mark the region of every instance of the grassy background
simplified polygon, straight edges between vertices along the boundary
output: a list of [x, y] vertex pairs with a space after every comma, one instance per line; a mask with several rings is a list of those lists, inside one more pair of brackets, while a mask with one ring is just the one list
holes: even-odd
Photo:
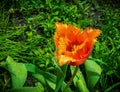
[[[40, 0], [3, 0], [0, 4], [0, 57], [0, 61], [4, 61], [8, 55], [9, 55], [14, 58], [17, 62], [25, 62], [32, 63], [39, 67], [42, 70], [50, 72], [55, 73], [53, 60], [55, 48], [53, 41], [53, 37], [55, 30], [55, 22], [59, 21], [63, 23], [72, 24], [83, 29], [86, 27], [90, 26], [102, 30], [102, 33], [93, 49], [92, 57], [96, 58], [97, 62], [102, 67], [103, 71], [101, 78], [97, 86], [96, 87], [100, 90], [98, 91], [102, 92], [113, 85], [114, 85], [118, 82], [120, 82], [120, 31], [120, 17], [119, 19], [120, 13], [120, 4], [119, 0], [114, 0], [116, 1], [110, 0], [105, 1], [103, 0], [80, 0], [82, 1], [76, 0]], [[10, 78], [6, 78], [6, 75], [7, 71], [2, 68], [0, 68], [0, 89], [7, 88], [11, 87], [10, 86], [7, 82], [11, 79]], [[118, 92], [119, 90], [116, 86], [112, 92]], [[26, 85], [30, 85], [32, 84], [26, 83]]]

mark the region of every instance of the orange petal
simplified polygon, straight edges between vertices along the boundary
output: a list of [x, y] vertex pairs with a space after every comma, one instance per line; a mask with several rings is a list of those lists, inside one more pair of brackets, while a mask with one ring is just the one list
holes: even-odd
[[80, 59], [75, 62], [69, 62], [69, 65], [76, 66], [80, 65], [84, 63], [86, 59], [84, 58], [82, 59]]
[[59, 43], [58, 42], [60, 37], [65, 37], [65, 34], [67, 26], [66, 24], [62, 24], [62, 23], [57, 22], [55, 23], [56, 27], [56, 31], [54, 37], [54, 42], [57, 48], [58, 46]]
[[67, 42], [65, 42], [63, 37], [62, 36], [59, 40], [58, 50], [58, 54], [62, 54], [65, 53], [66, 49], [66, 45], [67, 47], [66, 43]]
[[87, 34], [90, 39], [94, 39], [100, 35], [101, 31], [98, 29], [86, 28], [84, 32], [87, 33]]
[[64, 66], [63, 65], [68, 63], [72, 61], [75, 62], [76, 60], [72, 58], [65, 55], [61, 55], [59, 58], [59, 62], [58, 62], [60, 66]]
[[55, 31], [54, 40], [55, 46], [58, 47], [58, 44], [59, 38], [56, 32]]
[[55, 23], [56, 27], [56, 31], [58, 36], [65, 36], [66, 31], [67, 29], [67, 25], [66, 24], [62, 24], [62, 23], [57, 22]]

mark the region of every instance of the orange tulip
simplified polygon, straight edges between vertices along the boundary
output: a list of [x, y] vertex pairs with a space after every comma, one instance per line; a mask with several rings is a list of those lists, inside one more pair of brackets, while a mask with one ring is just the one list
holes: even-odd
[[87, 28], [83, 31], [80, 29], [72, 25], [63, 24], [58, 22], [56, 22], [56, 31], [54, 37], [54, 42], [57, 49], [56, 53], [56, 57], [57, 55], [59, 65], [61, 66], [65, 64], [68, 64], [73, 66], [77, 66], [83, 64], [89, 56], [92, 50], [92, 48], [96, 41], [96, 39], [100, 34], [100, 30], [97, 29]]

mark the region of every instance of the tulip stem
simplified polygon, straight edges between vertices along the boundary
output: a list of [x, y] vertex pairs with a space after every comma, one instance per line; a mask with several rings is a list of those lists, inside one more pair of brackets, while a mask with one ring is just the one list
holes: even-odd
[[62, 92], [66, 92], [67, 89], [71, 84], [78, 70], [79, 66], [76, 66], [76, 67], [73, 74], [70, 79], [65, 88], [64, 88]]

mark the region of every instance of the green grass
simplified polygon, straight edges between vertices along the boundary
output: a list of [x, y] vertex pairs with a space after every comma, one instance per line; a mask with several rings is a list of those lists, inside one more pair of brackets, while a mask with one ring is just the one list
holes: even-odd
[[[100, 92], [102, 92], [106, 90], [113, 85], [117, 84], [120, 80], [120, 70], [119, 72], [120, 66], [120, 17], [119, 19], [120, 14], [120, 10], [118, 0], [116, 0], [116, 2], [111, 0], [106, 2], [107, 1], [84, 0], [80, 0], [82, 1], [76, 0], [54, 0], [56, 1], [50, 0], [46, 0], [42, 1], [38, 0], [21, 0], [23, 1], [15, 0], [3, 0], [0, 4], [1, 8], [0, 9], [0, 62], [5, 61], [7, 57], [7, 56], [11, 56], [15, 61], [25, 63], [31, 63], [43, 70], [54, 74], [56, 73], [55, 66], [53, 61], [55, 48], [53, 40], [53, 36], [55, 31], [55, 22], [59, 21], [63, 23], [72, 24], [83, 29], [89, 26], [100, 29], [102, 32], [99, 38], [98, 37], [98, 41], [94, 47], [91, 56], [96, 59], [96, 62], [101, 66], [103, 71], [100, 79], [98, 83], [95, 88]], [[8, 71], [2, 68], [0, 68], [0, 89], [4, 90], [5, 89], [11, 88], [11, 87], [10, 83], [7, 83], [8, 78]], [[108, 92], [118, 92], [120, 87], [116, 86], [118, 87], [114, 87]], [[36, 83], [36, 81], [34, 78], [34, 82]], [[46, 92], [48, 92], [47, 90], [46, 88]]]

